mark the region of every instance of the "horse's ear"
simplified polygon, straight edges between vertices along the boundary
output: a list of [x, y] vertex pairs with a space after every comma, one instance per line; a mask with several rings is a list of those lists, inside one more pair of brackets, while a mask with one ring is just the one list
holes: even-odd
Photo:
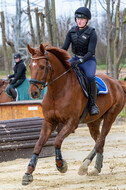
[[40, 52], [42, 52], [43, 55], [45, 55], [45, 49], [43, 45], [44, 44], [40, 44], [39, 48]]
[[35, 53], [35, 51], [33, 47], [32, 49], [28, 43], [27, 46], [28, 52], [32, 55], [36, 54]]

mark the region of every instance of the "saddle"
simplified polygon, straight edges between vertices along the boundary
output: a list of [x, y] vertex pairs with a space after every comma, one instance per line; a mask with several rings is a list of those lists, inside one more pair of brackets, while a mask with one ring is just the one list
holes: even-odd
[[[86, 116], [88, 112], [89, 103], [88, 94], [89, 88], [88, 81], [86, 75], [82, 72], [78, 66], [74, 67], [73, 69], [75, 72], [77, 76], [82, 89], [87, 98], [87, 102], [82, 114], [80, 118], [80, 123], [83, 121]], [[108, 88], [104, 81], [99, 77], [95, 76], [97, 91], [97, 95], [100, 94], [107, 94], [108, 92]]]
[[[87, 98], [88, 98], [88, 89], [89, 87], [87, 78], [85, 74], [86, 73], [83, 73], [81, 69], [77, 66], [72, 69], [75, 71], [75, 72], [77, 76], [82, 89]], [[99, 77], [97, 76], [95, 76], [97, 91], [97, 95], [100, 94], [108, 94], [108, 88], [104, 81]]]

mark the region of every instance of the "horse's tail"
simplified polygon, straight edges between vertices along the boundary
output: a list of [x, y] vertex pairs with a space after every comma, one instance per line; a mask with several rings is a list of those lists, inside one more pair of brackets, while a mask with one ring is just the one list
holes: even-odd
[[126, 81], [120, 81], [119, 79], [119, 82], [124, 91], [125, 95], [125, 101], [126, 99]]
[[123, 89], [126, 94], [126, 81], [119, 81], [119, 82]]

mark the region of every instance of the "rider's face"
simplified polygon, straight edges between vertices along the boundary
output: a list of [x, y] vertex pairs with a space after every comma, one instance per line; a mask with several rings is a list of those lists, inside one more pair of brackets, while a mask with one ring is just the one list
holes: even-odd
[[76, 18], [76, 21], [79, 28], [81, 28], [85, 27], [86, 23], [87, 23], [87, 19], [83, 18]]
[[20, 61], [20, 58], [16, 58], [15, 61], [16, 63]]

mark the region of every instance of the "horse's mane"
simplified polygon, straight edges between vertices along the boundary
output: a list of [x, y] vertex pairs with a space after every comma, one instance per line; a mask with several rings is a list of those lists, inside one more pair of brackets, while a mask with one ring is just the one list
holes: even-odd
[[60, 48], [52, 46], [48, 44], [46, 44], [44, 45], [46, 50], [55, 55], [62, 63], [67, 69], [70, 67], [70, 62], [67, 60], [71, 58], [67, 51], [64, 50]]

